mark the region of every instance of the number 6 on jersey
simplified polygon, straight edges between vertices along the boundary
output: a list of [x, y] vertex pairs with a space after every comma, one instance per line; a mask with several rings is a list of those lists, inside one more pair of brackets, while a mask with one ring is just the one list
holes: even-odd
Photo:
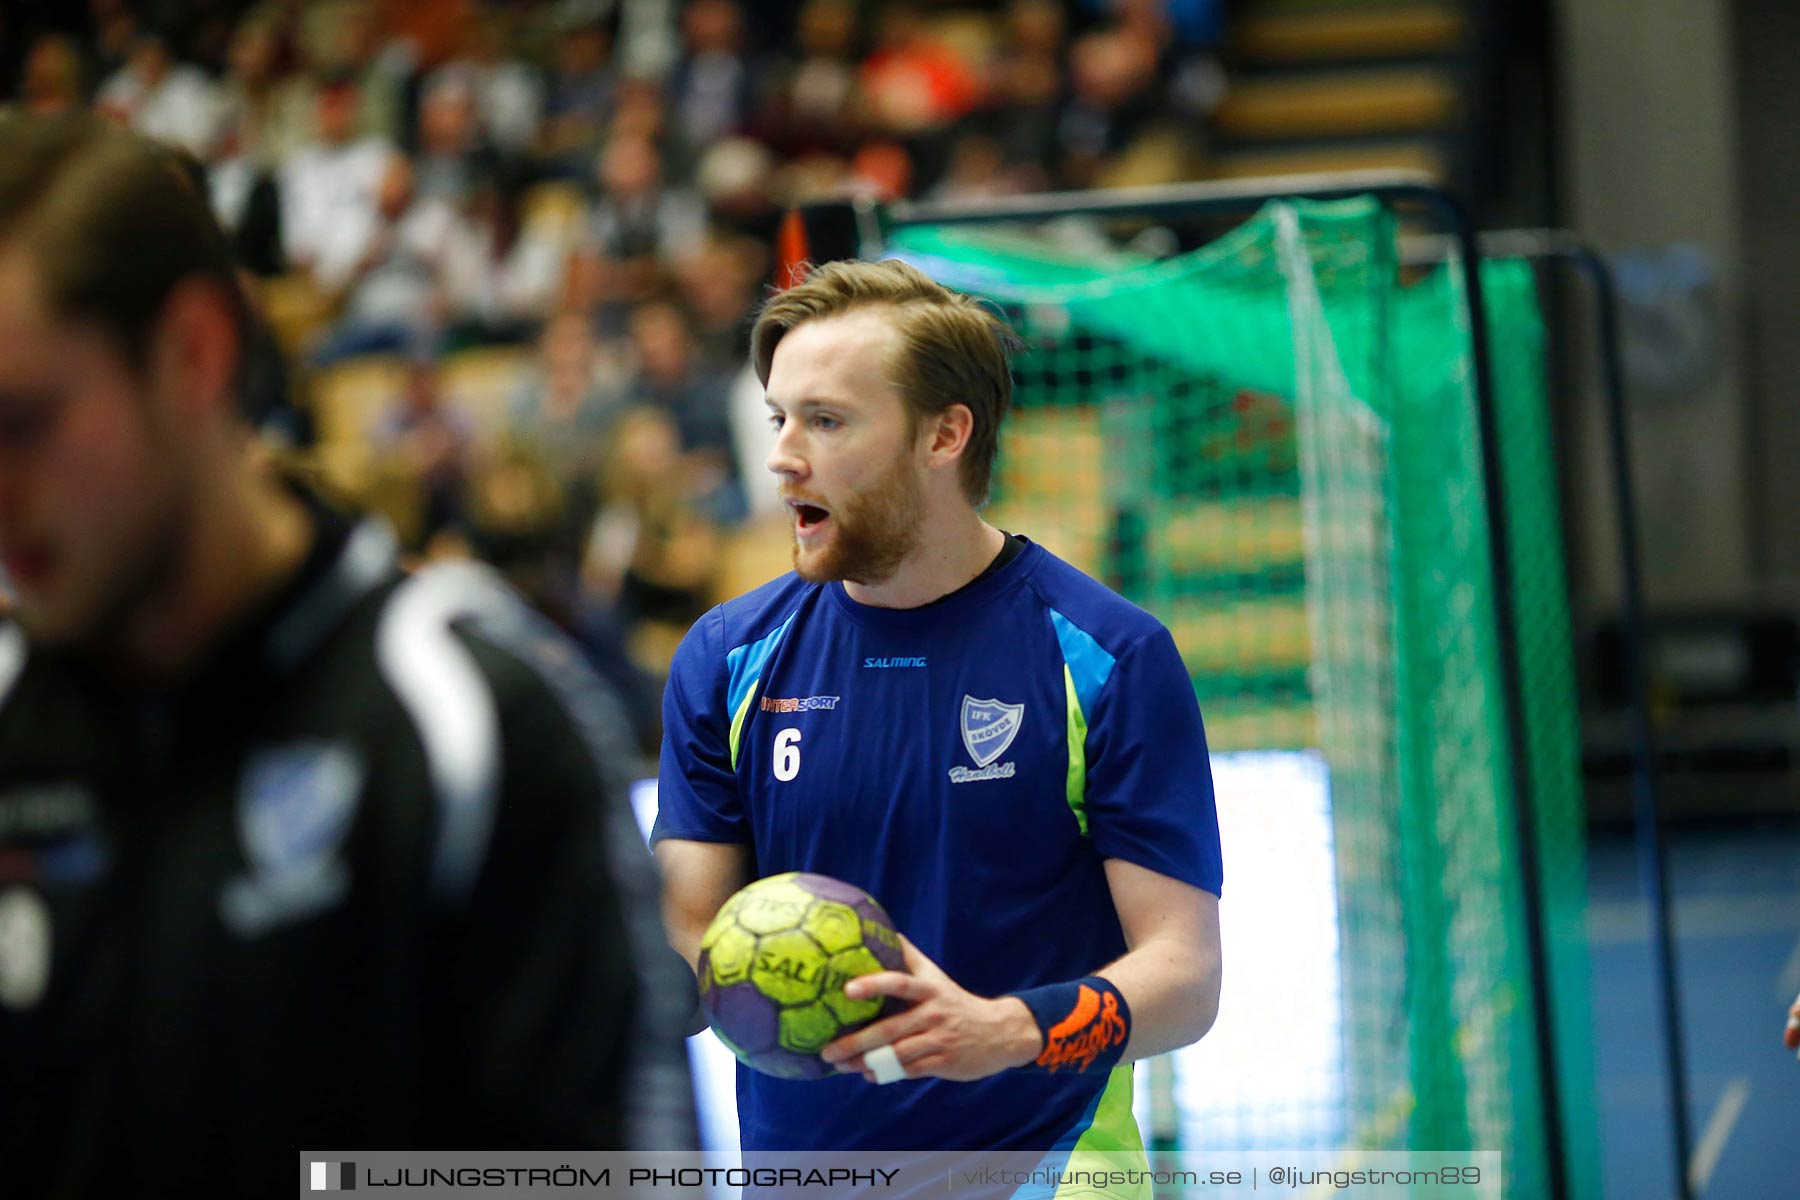
[[786, 782], [795, 779], [800, 767], [800, 754], [798, 746], [802, 736], [801, 731], [796, 728], [786, 728], [779, 731], [774, 740], [773, 749], [774, 753], [773, 772], [776, 780]]

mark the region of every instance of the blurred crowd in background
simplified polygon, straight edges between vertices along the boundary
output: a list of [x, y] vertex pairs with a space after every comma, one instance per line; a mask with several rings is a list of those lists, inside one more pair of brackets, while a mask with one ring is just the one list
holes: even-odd
[[626, 690], [647, 747], [654, 740], [658, 676], [681, 633], [707, 606], [785, 567], [787, 539], [761, 462], [766, 422], [759, 387], [743, 371], [751, 317], [767, 288], [781, 213], [804, 200], [843, 196], [959, 198], [1167, 181], [1195, 175], [1200, 121], [1218, 98], [1223, 0], [1029, 0], [952, 6], [880, 0], [572, 0], [499, 4], [460, 0], [89, 1], [85, 6], [9, 6], [0, 24], [7, 101], [41, 114], [87, 107], [192, 152], [263, 320], [252, 353], [247, 401], [269, 447], [332, 494], [386, 512], [418, 555], [472, 554], [492, 561], [581, 640]]

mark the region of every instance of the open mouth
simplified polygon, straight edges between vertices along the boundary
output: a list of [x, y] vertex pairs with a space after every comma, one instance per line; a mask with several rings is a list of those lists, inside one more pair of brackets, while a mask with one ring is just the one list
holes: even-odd
[[795, 514], [798, 531], [804, 534], [816, 531], [830, 516], [829, 511], [815, 504], [789, 501], [789, 505]]

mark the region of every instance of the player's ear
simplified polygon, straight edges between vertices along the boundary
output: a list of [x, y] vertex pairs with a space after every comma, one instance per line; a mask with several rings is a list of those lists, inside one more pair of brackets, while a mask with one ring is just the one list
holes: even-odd
[[234, 400], [237, 365], [242, 352], [237, 324], [229, 300], [217, 283], [198, 275], [177, 283], [165, 301], [157, 322], [149, 365], [153, 378], [166, 383], [170, 397], [194, 416], [215, 408], [230, 408]]
[[930, 423], [930, 453], [932, 466], [942, 465], [958, 457], [965, 450], [972, 435], [974, 420], [970, 406], [958, 403], [950, 405], [934, 416]]

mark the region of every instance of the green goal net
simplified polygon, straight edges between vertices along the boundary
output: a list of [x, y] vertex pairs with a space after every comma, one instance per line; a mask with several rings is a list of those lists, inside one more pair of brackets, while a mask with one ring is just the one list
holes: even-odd
[[1049, 229], [898, 228], [882, 250], [999, 306], [1028, 344], [1016, 365], [1016, 407], [1003, 430], [990, 521], [1034, 538], [1159, 616], [1171, 629], [1192, 675], [1213, 751], [1226, 865], [1226, 990], [1219, 1023], [1204, 1042], [1140, 1073], [1141, 1111], [1155, 1144], [1178, 1149], [1502, 1150], [1510, 1196], [1549, 1194], [1537, 1048], [1500, 654], [1518, 654], [1546, 924], [1554, 1042], [1572, 1195], [1599, 1195], [1582, 917], [1585, 884], [1570, 637], [1535, 277], [1526, 263], [1484, 264], [1519, 644], [1503, 648], [1497, 635], [1469, 338], [1456, 267], [1409, 275], [1398, 266], [1394, 220], [1375, 201], [1274, 205], [1206, 248], [1156, 261]]

